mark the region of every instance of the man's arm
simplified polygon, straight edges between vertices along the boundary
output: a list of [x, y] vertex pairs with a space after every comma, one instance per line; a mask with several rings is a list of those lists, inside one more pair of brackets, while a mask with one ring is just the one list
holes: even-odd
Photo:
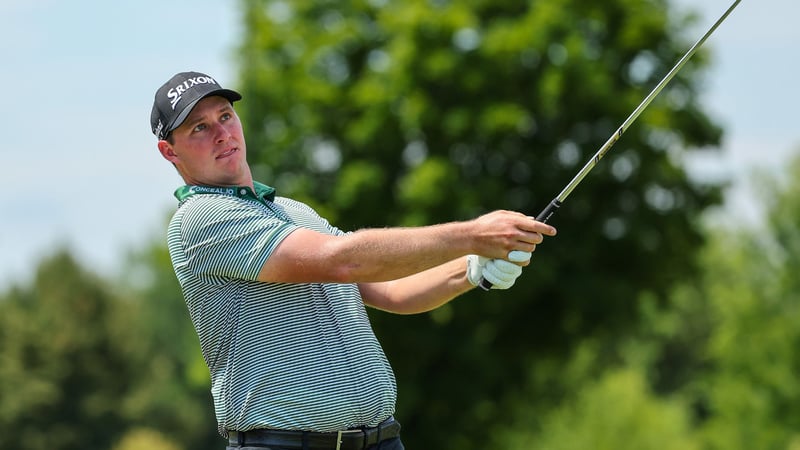
[[467, 280], [466, 271], [466, 257], [462, 257], [447, 263], [407, 277], [392, 281], [376, 283], [360, 283], [359, 288], [363, 299], [366, 304], [375, 308], [398, 314], [414, 314], [426, 312], [437, 308], [475, 287]]
[[496, 211], [473, 220], [424, 227], [406, 228], [367, 229], [341, 236], [333, 236], [304, 229], [295, 230], [278, 245], [261, 269], [258, 280], [268, 282], [300, 283], [315, 282], [364, 283], [396, 280], [437, 267], [468, 254], [477, 254], [491, 258], [504, 258], [513, 250], [531, 252], [542, 239], [542, 234], [555, 235], [554, 228], [522, 214], [508, 211]]

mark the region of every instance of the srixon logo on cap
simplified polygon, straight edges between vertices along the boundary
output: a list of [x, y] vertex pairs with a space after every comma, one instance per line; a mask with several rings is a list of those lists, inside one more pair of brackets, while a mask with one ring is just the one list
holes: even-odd
[[194, 86], [205, 84], [217, 84], [213, 78], [206, 76], [199, 76], [191, 78], [172, 88], [168, 91], [167, 96], [171, 99], [170, 101], [173, 111], [177, 104], [181, 99], [183, 94]]

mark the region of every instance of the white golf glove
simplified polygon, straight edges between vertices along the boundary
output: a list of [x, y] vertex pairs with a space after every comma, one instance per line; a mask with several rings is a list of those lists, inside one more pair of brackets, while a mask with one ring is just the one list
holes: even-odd
[[468, 255], [467, 260], [467, 277], [470, 283], [476, 286], [480, 286], [481, 281], [485, 279], [492, 284], [492, 289], [507, 289], [513, 286], [516, 280], [522, 272], [522, 267], [513, 262], [524, 262], [530, 260], [532, 253], [520, 251], [511, 251], [508, 256], [508, 260], [498, 259], [490, 259], [476, 255]]

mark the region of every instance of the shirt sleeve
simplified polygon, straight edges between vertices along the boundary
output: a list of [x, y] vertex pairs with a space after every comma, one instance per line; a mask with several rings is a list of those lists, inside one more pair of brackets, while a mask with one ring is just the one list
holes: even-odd
[[185, 207], [181, 229], [182, 239], [187, 266], [194, 274], [215, 277], [228, 277], [255, 280], [267, 259], [281, 241], [299, 227], [272, 212], [266, 206], [233, 197], [204, 196], [188, 201]]

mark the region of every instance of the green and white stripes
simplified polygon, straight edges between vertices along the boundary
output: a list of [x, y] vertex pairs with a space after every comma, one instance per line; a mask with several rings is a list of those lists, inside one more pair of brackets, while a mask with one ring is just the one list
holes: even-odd
[[184, 198], [168, 227], [168, 244], [171, 258], [212, 377], [212, 393], [220, 431], [271, 428], [294, 430], [335, 431], [357, 426], [375, 426], [394, 412], [397, 386], [391, 368], [372, 330], [357, 287], [353, 284], [279, 284], [254, 281], [263, 264], [277, 245], [298, 226], [329, 234], [343, 234], [305, 205], [279, 196], [274, 202], [218, 193], [198, 193]]

